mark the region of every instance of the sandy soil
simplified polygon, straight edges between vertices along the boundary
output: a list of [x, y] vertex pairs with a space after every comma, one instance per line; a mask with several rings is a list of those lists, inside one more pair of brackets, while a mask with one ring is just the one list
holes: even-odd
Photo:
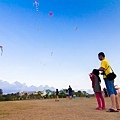
[[[55, 100], [40, 100], [22, 101], [4, 102], [0, 102], [0, 120], [120, 120], [120, 112], [118, 113], [109, 113], [104, 110], [99, 111], [95, 110], [96, 106], [96, 99], [94, 98], [77, 98], [72, 100], [60, 99], [60, 101], [58, 102], [53, 101]], [[107, 108], [111, 107], [110, 106], [110, 100], [111, 99], [107, 98], [105, 100], [107, 104]]]

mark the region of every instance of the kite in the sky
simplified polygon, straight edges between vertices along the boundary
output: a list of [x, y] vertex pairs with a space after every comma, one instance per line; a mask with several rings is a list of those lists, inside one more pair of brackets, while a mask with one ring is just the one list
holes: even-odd
[[46, 48], [46, 44], [44, 44], [44, 48]]
[[40, 28], [37, 28], [38, 31], [40, 31]]
[[39, 4], [38, 0], [34, 0], [33, 5], [37, 6], [36, 7], [36, 11], [38, 12], [38, 8]]
[[3, 53], [3, 46], [0, 46], [1, 52], [1, 56]]
[[78, 29], [78, 27], [73, 28], [75, 29], [76, 32]]
[[49, 12], [50, 17], [54, 16], [53, 15], [53, 12]]
[[51, 52], [51, 57], [53, 54], [53, 52]]

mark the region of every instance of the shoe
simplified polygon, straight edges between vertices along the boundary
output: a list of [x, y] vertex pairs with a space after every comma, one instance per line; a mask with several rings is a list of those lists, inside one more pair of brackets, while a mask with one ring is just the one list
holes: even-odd
[[106, 111], [107, 112], [120, 112], [117, 110], [115, 110], [111, 108]]
[[97, 106], [96, 110], [102, 110], [102, 108], [98, 107]]

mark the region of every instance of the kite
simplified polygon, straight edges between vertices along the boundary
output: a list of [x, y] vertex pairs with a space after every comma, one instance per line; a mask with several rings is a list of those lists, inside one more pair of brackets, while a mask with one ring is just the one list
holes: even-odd
[[45, 43], [44, 48], [46, 48], [46, 44]]
[[38, 8], [39, 4], [38, 0], [34, 0], [33, 6], [34, 5], [36, 6], [36, 10], [38, 13]]
[[53, 54], [53, 52], [51, 52], [51, 57]]
[[40, 31], [40, 28], [37, 28], [38, 31]]
[[75, 29], [76, 32], [78, 29], [78, 27], [73, 28]]
[[49, 12], [50, 17], [54, 16], [53, 15], [53, 12]]
[[0, 46], [1, 50], [1, 57], [3, 53], [3, 46]]

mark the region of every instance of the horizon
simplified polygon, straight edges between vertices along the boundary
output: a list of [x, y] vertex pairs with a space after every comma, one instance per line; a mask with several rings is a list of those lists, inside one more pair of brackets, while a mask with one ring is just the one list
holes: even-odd
[[[39, 4], [37, 7], [33, 4], [35, 0], [11, 0], [0, 0], [0, 26], [1, 24], [0, 33], [0, 46], [3, 46], [3, 53], [0, 57], [0, 80], [6, 81], [11, 84], [17, 81], [23, 84], [24, 82], [28, 86], [35, 85], [33, 86], [44, 85], [53, 86], [59, 89], [65, 88], [71, 85], [73, 89], [92, 89], [91, 81], [89, 77], [89, 73], [95, 68], [100, 68], [100, 62], [97, 56], [99, 52], [103, 51], [106, 55], [106, 59], [108, 59], [113, 69], [117, 75], [115, 82], [120, 87], [120, 75], [119, 69], [120, 60], [119, 53], [120, 35], [119, 37], [120, 29], [120, 0], [74, 0], [65, 1], [63, 0], [59, 1], [53, 0], [52, 1], [46, 0], [42, 1], [38, 0]], [[102, 88], [104, 88], [104, 82], [102, 79]], [[50, 11], [52, 13], [50, 16]]]
[[[27, 92], [40, 91], [44, 91], [48, 90], [55, 91], [57, 88], [55, 86], [43, 85], [33, 86], [35, 85], [27, 86], [26, 83], [21, 83], [17, 81], [16, 81], [11, 84], [9, 82], [0, 80], [0, 89], [2, 89], [3, 93], [4, 94], [8, 94], [15, 93], [23, 91], [23, 92]], [[92, 89], [84, 89], [81, 88], [77, 89], [73, 89], [75, 92], [80, 91], [85, 91], [90, 94], [92, 94], [93, 93]], [[59, 91], [62, 90], [67, 89], [69, 88], [61, 88], [63, 89], [59, 89]]]

